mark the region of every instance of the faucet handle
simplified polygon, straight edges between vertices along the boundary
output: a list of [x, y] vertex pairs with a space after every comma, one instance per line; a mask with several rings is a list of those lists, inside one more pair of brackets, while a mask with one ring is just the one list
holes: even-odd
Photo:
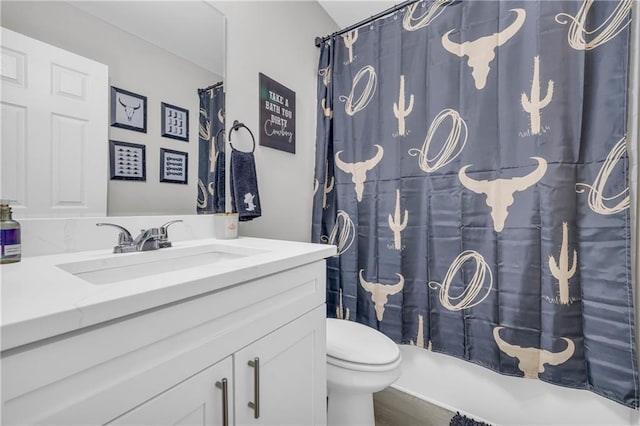
[[160, 228], [160, 233], [163, 238], [167, 238], [168, 236], [168, 227], [174, 223], [183, 222], [183, 220], [173, 220], [163, 224]]
[[96, 223], [96, 226], [111, 226], [119, 229], [120, 231], [118, 238], [118, 244], [113, 249], [113, 253], [124, 253], [132, 251], [135, 251], [134, 241], [132, 236], [129, 231], [125, 228], [119, 225], [111, 223]]
[[175, 223], [182, 222], [184, 221], [182, 220], [172, 220], [162, 225], [160, 228], [166, 232], [167, 228], [171, 225]]
[[160, 245], [162, 248], [171, 247], [171, 243], [168, 239], [168, 227], [174, 223], [183, 222], [183, 220], [173, 220], [163, 224], [160, 228], [160, 239], [161, 237]]
[[129, 231], [125, 228], [122, 226], [116, 224], [110, 223], [96, 223], [96, 226], [111, 226], [119, 229], [120, 231], [118, 239], [118, 244], [120, 245], [124, 245], [133, 243], [133, 238]]

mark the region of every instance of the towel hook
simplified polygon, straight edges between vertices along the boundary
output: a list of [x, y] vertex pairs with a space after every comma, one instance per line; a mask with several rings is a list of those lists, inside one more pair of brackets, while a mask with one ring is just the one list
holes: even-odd
[[223, 127], [216, 133], [215, 140], [215, 147], [218, 152], [224, 152], [224, 142], [222, 146], [223, 147], [222, 149], [220, 148], [219, 139], [220, 134], [222, 133], [224, 138], [224, 136], [225, 128]]
[[253, 153], [255, 150], [256, 145], [254, 136], [250, 129], [243, 123], [238, 122], [238, 120], [234, 120], [233, 125], [230, 131], [229, 130], [229, 135], [228, 137], [229, 143], [232, 149], [236, 150], [231, 142], [231, 139], [232, 133], [235, 129], [236, 131], [241, 127], [245, 128], [250, 134], [252, 138], [253, 146], [251, 153]]

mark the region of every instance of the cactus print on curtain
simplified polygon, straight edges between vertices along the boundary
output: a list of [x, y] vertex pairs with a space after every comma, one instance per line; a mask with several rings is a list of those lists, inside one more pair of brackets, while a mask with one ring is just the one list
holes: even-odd
[[337, 37], [321, 46], [318, 81], [317, 158], [314, 194], [312, 240], [337, 245], [339, 254], [327, 261], [327, 315], [357, 321], [378, 329], [396, 341], [455, 356], [499, 372], [591, 391], [633, 408], [639, 406], [631, 275], [627, 139], [627, 100], [630, 42], [631, 0], [603, 1], [435, 1], [418, 1], [392, 15]]
[[219, 84], [203, 90], [199, 90], [200, 105], [199, 118], [198, 192], [197, 199], [197, 213], [200, 214], [225, 212], [225, 161], [224, 148], [225, 144], [224, 117], [225, 94], [223, 85]]

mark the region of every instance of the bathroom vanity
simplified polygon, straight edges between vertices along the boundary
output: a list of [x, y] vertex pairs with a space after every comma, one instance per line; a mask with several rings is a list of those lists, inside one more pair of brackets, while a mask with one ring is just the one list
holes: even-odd
[[102, 250], [28, 257], [20, 263], [2, 266], [2, 424], [22, 424], [101, 424], [314, 425], [326, 424], [325, 321], [325, 258], [336, 253], [334, 246], [245, 238], [232, 240], [205, 239], [174, 243], [174, 247], [149, 252], [116, 254]]

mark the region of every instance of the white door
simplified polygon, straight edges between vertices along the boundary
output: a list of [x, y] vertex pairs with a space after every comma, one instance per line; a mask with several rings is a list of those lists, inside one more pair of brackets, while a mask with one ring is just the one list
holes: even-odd
[[1, 167], [0, 198], [10, 202], [17, 217], [106, 216], [108, 155], [108, 66], [1, 27], [1, 65], [0, 69], [1, 83], [1, 146], [0, 155]]
[[[311, 425], [326, 425], [326, 350], [325, 323], [326, 307], [323, 305], [268, 335], [234, 354], [236, 425], [240, 426], [259, 425], [294, 425], [298, 426]], [[254, 367], [258, 358], [259, 371]], [[256, 401], [258, 406], [258, 416], [256, 419]], [[259, 392], [255, 392], [257, 383]]]
[[[107, 424], [112, 425], [145, 425], [162, 426], [166, 425], [193, 426], [229, 426], [234, 424], [233, 407], [233, 382], [232, 377], [233, 369], [232, 358], [228, 357], [164, 392], [129, 412]], [[225, 397], [222, 381], [226, 379], [227, 393]], [[224, 415], [225, 403], [227, 417], [225, 421]]]

